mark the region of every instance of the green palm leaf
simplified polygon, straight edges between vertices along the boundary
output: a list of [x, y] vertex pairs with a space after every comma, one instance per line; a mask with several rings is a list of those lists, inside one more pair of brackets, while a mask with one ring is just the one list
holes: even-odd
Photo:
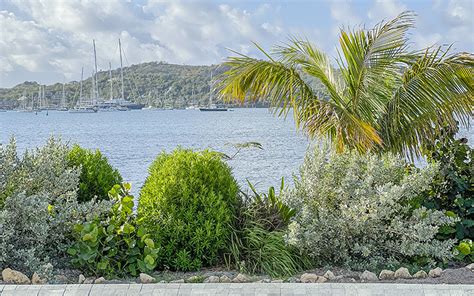
[[[221, 95], [227, 100], [267, 100], [277, 115], [286, 116], [289, 111], [293, 111], [297, 126], [302, 128], [313, 138], [329, 138], [338, 150], [355, 149], [361, 152], [372, 151], [388, 151], [411, 156], [420, 155], [423, 145], [433, 139], [436, 129], [441, 125], [455, 126], [458, 121], [467, 126], [473, 113], [474, 75], [473, 71], [474, 61], [473, 55], [469, 53], [449, 54], [450, 48], [430, 48], [419, 51], [409, 51], [407, 33], [414, 25], [415, 15], [411, 12], [404, 12], [392, 20], [378, 24], [371, 30], [341, 30], [339, 56], [333, 64], [325, 54], [307, 40], [291, 38], [288, 43], [275, 47], [269, 54], [257, 46], [269, 60], [261, 60], [242, 55], [231, 57], [225, 62], [228, 70], [220, 77], [219, 86]], [[315, 89], [310, 85], [317, 80], [322, 89]]]

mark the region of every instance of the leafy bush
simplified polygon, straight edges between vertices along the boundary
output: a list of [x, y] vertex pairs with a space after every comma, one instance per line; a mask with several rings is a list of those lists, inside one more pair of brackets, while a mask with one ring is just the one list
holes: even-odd
[[31, 150], [27, 150], [21, 158], [18, 154], [15, 140], [12, 138], [9, 144], [5, 146], [0, 146], [0, 209], [8, 197], [16, 193], [22, 192], [27, 196], [45, 193], [51, 200], [69, 192], [75, 191], [77, 186], [78, 170], [70, 167], [68, 164], [67, 155], [69, 150], [67, 146], [60, 141], [53, 138], [49, 139], [45, 146]]
[[78, 201], [83, 202], [88, 201], [95, 197], [97, 200], [108, 199], [108, 192], [115, 184], [119, 184], [122, 182], [122, 178], [119, 172], [110, 165], [106, 157], [102, 155], [98, 149], [94, 151], [82, 148], [78, 145], [74, 145], [68, 155], [69, 164], [72, 166], [76, 166], [81, 168], [78, 196]]
[[434, 264], [437, 260], [446, 260], [452, 257], [451, 250], [456, 240], [439, 240], [435, 237], [441, 227], [452, 224], [454, 220], [440, 211], [413, 206], [413, 202], [420, 193], [428, 189], [438, 169], [436, 165], [431, 165], [421, 170], [409, 169], [403, 160], [388, 155], [381, 157], [369, 154], [361, 155], [351, 152], [336, 154], [325, 148], [318, 148], [308, 154], [301, 169], [299, 178], [295, 179], [295, 189], [285, 193], [283, 199], [298, 212], [289, 227], [288, 242], [309, 254], [316, 264], [322, 265], [329, 264], [346, 266], [356, 269], [376, 269], [387, 265], [410, 261], [415, 264], [422, 265]]
[[238, 191], [238, 186], [229, 168], [216, 153], [207, 151], [201, 152], [195, 152], [183, 149], [177, 149], [170, 154], [162, 153], [158, 156], [149, 169], [150, 173], [141, 191], [138, 207], [138, 214], [142, 225], [151, 233], [162, 248], [163, 254], [163, 261], [159, 264], [180, 270], [193, 270], [203, 266], [215, 264], [220, 257], [221, 253], [227, 249], [229, 240]]
[[[282, 202], [280, 198], [276, 195], [274, 187], [269, 188], [268, 194], [261, 194], [257, 192], [253, 185], [249, 181], [249, 186], [252, 192], [251, 194], [244, 194], [239, 207], [238, 218], [235, 224], [231, 242], [231, 251], [227, 263], [236, 267], [244, 272], [253, 273], [265, 272], [265, 273], [275, 277], [292, 275], [305, 266], [305, 256], [299, 253], [292, 247], [287, 245], [284, 238], [285, 232], [289, 222], [294, 215], [295, 211]], [[284, 188], [283, 178], [280, 192]]]
[[91, 202], [78, 204], [76, 197], [76, 190], [79, 179], [79, 170], [69, 167], [67, 157], [69, 150], [67, 146], [56, 140], [50, 139], [44, 147], [38, 148], [34, 151], [27, 151], [21, 158], [17, 154], [14, 140], [4, 147], [0, 147], [0, 167], [2, 168], [0, 176], [0, 194], [4, 199], [4, 204], [0, 211], [0, 269], [9, 267], [31, 273], [44, 271], [49, 264], [60, 268], [68, 265], [68, 261], [65, 255], [72, 239], [72, 228], [74, 224], [84, 221], [91, 215], [97, 214], [107, 209], [108, 204]]
[[428, 161], [439, 165], [440, 169], [433, 179], [430, 190], [427, 190], [424, 194], [423, 204], [429, 208], [448, 211], [449, 215], [460, 218], [456, 225], [442, 229], [441, 237], [448, 238], [456, 238], [460, 240], [474, 237], [474, 189], [472, 185], [474, 182], [474, 165], [472, 164], [473, 150], [467, 143], [467, 139], [454, 139], [456, 130], [442, 129], [439, 133], [438, 139], [434, 142], [432, 146], [427, 147], [426, 152]]
[[101, 217], [98, 216], [91, 221], [75, 225], [74, 230], [76, 240], [73, 246], [68, 249], [68, 253], [73, 257], [72, 261], [75, 265], [95, 274], [110, 275], [119, 275], [130, 274], [136, 276], [138, 272], [151, 272], [157, 265], [160, 248], [156, 246], [154, 241], [143, 227], [137, 227], [137, 223], [133, 211], [134, 201], [134, 197], [129, 194], [130, 184], [124, 184], [122, 185], [115, 185], [109, 192], [110, 197], [113, 202], [113, 206], [108, 214]]

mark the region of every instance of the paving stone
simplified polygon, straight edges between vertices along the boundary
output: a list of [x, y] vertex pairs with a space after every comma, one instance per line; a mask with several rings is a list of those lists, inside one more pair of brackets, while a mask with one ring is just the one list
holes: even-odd
[[77, 296], [88, 295], [91, 290], [92, 286], [91, 284], [78, 284], [76, 285], [67, 285], [65, 291], [64, 296]]
[[140, 294], [140, 292], [142, 288], [142, 284], [129, 284], [129, 287], [127, 292], [127, 296], [141, 295]]
[[[164, 288], [160, 287], [153, 290], [151, 295], [156, 296], [177, 296], [179, 291], [179, 289], [177, 288]], [[140, 295], [142, 295], [141, 293]]]
[[41, 287], [39, 286], [33, 286], [29, 285], [25, 286], [22, 286], [18, 285], [20, 286], [15, 286], [15, 288], [10, 290], [11, 289], [6, 290], [8, 289], [3, 290], [1, 294], [0, 295], [12, 295], [31, 296], [37, 296], [39, 293]]
[[126, 296], [128, 293], [129, 284], [105, 284], [103, 285], [93, 285], [88, 296], [116, 296], [114, 295], [121, 296]]
[[435, 285], [425, 284], [369, 283], [365, 284], [361, 283], [356, 284], [342, 283], [316, 283], [312, 284], [286, 283], [270, 283], [266, 284], [248, 283], [237, 284], [230, 283], [228, 284], [150, 284], [146, 285], [136, 284], [115, 284], [93, 285], [88, 284], [28, 286], [0, 285], [1, 296], [18, 295], [16, 296], [45, 295], [77, 296], [87, 295], [91, 296], [126, 295], [134, 296], [138, 295], [161, 296], [237, 296], [307, 296], [312, 295], [343, 296], [358, 296], [363, 295], [378, 296], [407, 295], [434, 296], [442, 295], [455, 296], [474, 295], [474, 285], [449, 285], [439, 284]]
[[67, 287], [67, 285], [62, 284], [60, 285], [46, 285], [38, 286], [36, 287], [41, 287], [40, 292], [39, 290], [38, 296], [63, 296], [65, 291]]

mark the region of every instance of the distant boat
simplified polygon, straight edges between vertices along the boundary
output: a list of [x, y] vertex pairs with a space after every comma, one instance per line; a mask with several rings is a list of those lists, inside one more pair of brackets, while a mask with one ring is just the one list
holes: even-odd
[[200, 111], [205, 111], [203, 112], [208, 111], [228, 111], [228, 109], [226, 108], [218, 107], [214, 105], [208, 108], [199, 108]]
[[111, 66], [109, 62], [109, 70], [110, 92], [110, 99], [99, 104], [99, 109], [106, 108], [112, 108], [108, 111], [117, 111], [138, 110], [143, 109], [146, 105], [132, 102], [125, 99], [124, 88], [123, 64], [122, 59], [122, 51], [121, 42], [119, 38], [120, 67], [121, 89], [121, 98], [113, 99], [112, 83], [112, 79]]
[[65, 82], [63, 82], [62, 89], [62, 94], [60, 106], [57, 108], [55, 109], [58, 111], [68, 111], [68, 108], [66, 106], [65, 89]]
[[209, 103], [209, 107], [205, 107], [199, 108], [199, 110], [204, 112], [213, 111], [228, 111], [228, 109], [223, 107], [220, 107], [212, 103], [212, 97], [214, 89], [213, 86], [212, 73], [212, 69], [211, 71], [211, 79], [210, 84]]
[[83, 91], [83, 67], [81, 73], [80, 90], [79, 101], [75, 108], [69, 109], [69, 113], [96, 113], [97, 111], [96, 107], [84, 105], [82, 101]]
[[69, 109], [69, 113], [96, 113], [97, 111], [98, 110], [92, 107], [84, 106], [80, 106], [72, 109]]

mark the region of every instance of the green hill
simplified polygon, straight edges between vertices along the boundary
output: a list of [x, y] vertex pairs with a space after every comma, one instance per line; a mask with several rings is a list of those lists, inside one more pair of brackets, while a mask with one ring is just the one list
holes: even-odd
[[[218, 65], [204, 66], [178, 65], [161, 62], [150, 62], [124, 67], [124, 92], [127, 99], [134, 102], [163, 108], [168, 107], [183, 108], [191, 104], [205, 106], [209, 103], [210, 80], [211, 70], [215, 76], [224, 71], [223, 67], [218, 69]], [[0, 108], [16, 108], [26, 103], [30, 105], [33, 100], [37, 102], [39, 83], [27, 81], [11, 88], [0, 88]], [[59, 106], [62, 96], [62, 83], [58, 83], [45, 86], [45, 95], [49, 106]], [[80, 81], [72, 81], [65, 84], [65, 99], [68, 107], [73, 107], [79, 98], [80, 86]], [[99, 71], [98, 76], [100, 97], [106, 100], [110, 98], [110, 80], [108, 71]], [[112, 73], [112, 89], [114, 98], [120, 98], [120, 69], [114, 69]], [[90, 100], [93, 80], [89, 77], [83, 81], [83, 96], [86, 100]], [[311, 86], [315, 89], [322, 89], [319, 82], [311, 81]], [[213, 103], [219, 104], [223, 103], [214, 95]], [[312, 79], [306, 75], [302, 75], [309, 83]], [[264, 106], [264, 103], [258, 103], [257, 106]], [[22, 96], [27, 98], [21, 102]]]
[[[124, 87], [125, 97], [134, 102], [160, 107], [184, 107], [190, 104], [207, 105], [209, 100], [210, 80], [211, 69], [216, 74], [217, 65], [204, 66], [177, 65], [160, 62], [143, 63], [124, 68]], [[25, 96], [30, 105], [31, 97], [36, 98], [38, 95], [39, 83], [27, 81], [11, 88], [0, 88], [0, 106], [20, 107], [20, 97]], [[79, 97], [80, 87], [79, 81], [72, 81], [65, 84], [65, 95], [68, 106], [74, 106]], [[49, 104], [58, 105], [62, 96], [62, 83], [57, 83], [52, 85], [45, 85], [45, 94]], [[108, 71], [99, 71], [98, 76], [100, 98], [110, 99], [110, 83]], [[120, 70], [115, 68], [112, 72], [112, 87], [114, 99], [120, 97]], [[91, 96], [91, 87], [92, 79], [89, 77], [83, 81], [83, 96], [88, 100]], [[220, 103], [215, 95], [214, 103]]]

